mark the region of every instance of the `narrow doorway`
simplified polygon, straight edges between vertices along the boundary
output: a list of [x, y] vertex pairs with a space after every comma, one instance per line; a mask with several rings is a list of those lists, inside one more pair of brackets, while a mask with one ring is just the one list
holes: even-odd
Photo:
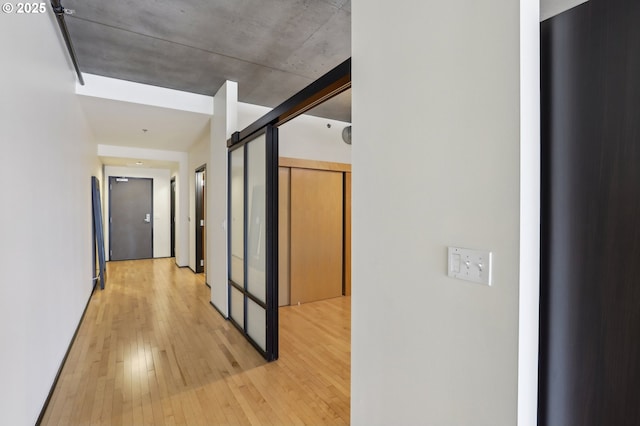
[[109, 240], [110, 260], [153, 259], [153, 179], [147, 178], [109, 177], [109, 194], [110, 213]]
[[206, 164], [196, 170], [195, 179], [195, 214], [196, 218], [195, 225], [195, 238], [196, 265], [195, 273], [203, 273], [206, 269], [206, 206]]
[[170, 201], [171, 206], [170, 207], [171, 210], [170, 215], [170, 219], [171, 237], [170, 235], [171, 243], [171, 252], [170, 256], [175, 258], [176, 228], [175, 230], [176, 220], [176, 180], [174, 176], [169, 183], [171, 183], [170, 196], [171, 200]]

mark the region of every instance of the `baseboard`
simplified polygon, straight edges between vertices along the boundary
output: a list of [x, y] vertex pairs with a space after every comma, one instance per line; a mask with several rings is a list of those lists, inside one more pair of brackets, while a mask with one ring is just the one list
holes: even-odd
[[42, 422], [45, 413], [51, 400], [54, 391], [66, 362], [72, 346], [77, 336], [80, 327], [83, 321], [90, 302], [95, 291], [97, 286], [97, 280], [92, 280], [94, 285], [77, 326], [75, 331], [69, 344], [60, 366], [54, 379], [53, 383], [36, 422], [36, 426], [39, 426]]
[[226, 320], [228, 320], [228, 317], [216, 306], [210, 301], [211, 302], [209, 302], [212, 307]]

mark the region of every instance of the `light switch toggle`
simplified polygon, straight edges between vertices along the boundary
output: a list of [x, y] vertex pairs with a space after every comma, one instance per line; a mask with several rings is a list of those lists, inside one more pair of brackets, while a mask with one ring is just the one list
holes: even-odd
[[484, 284], [491, 285], [492, 252], [486, 251], [452, 247], [448, 247], [448, 276], [455, 278], [461, 279]]
[[459, 254], [454, 254], [450, 260], [451, 264], [450, 268], [455, 272], [460, 273], [461, 257]]

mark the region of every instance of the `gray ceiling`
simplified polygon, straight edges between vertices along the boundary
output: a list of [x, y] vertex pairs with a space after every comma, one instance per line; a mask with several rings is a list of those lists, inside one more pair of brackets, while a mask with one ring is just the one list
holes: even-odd
[[554, 16], [567, 10], [574, 7], [586, 2], [587, 0], [540, 0], [540, 22]]
[[[75, 14], [65, 17], [82, 72], [213, 96], [226, 79], [238, 82], [239, 101], [272, 107], [276, 106], [346, 59], [351, 56], [351, 0], [118, 0], [62, 0], [63, 7], [75, 10]], [[314, 109], [311, 114], [351, 122], [351, 96], [342, 96]]]

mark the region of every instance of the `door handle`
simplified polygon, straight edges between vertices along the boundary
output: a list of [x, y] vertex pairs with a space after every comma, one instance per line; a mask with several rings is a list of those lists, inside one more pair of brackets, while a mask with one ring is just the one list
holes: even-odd
[[146, 214], [145, 217], [144, 221], [148, 223], [150, 223], [151, 220], [150, 215], [151, 214]]

